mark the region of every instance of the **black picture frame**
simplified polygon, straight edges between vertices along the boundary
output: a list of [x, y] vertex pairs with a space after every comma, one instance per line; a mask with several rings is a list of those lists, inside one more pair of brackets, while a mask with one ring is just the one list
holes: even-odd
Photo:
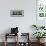
[[24, 10], [10, 10], [10, 16], [13, 17], [24, 17]]

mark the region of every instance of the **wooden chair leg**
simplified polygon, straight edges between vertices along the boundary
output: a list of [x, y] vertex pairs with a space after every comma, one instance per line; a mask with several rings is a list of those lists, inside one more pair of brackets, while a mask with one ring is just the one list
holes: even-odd
[[5, 41], [5, 46], [7, 46], [7, 32], [5, 35], [5, 40], [4, 43]]
[[5, 40], [5, 46], [7, 46], [7, 42]]
[[18, 46], [18, 33], [16, 39], [17, 41], [15, 46]]
[[18, 46], [18, 33], [17, 35], [17, 46]]

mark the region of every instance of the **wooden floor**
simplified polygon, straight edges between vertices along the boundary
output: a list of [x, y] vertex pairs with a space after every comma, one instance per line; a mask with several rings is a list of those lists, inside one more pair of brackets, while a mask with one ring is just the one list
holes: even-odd
[[[15, 41], [14, 43], [10, 42], [10, 44], [9, 42], [7, 46], [15, 46]], [[37, 46], [37, 43], [32, 42], [31, 44], [30, 42], [30, 46]], [[4, 46], [4, 45], [3, 41], [2, 44], [0, 41], [0, 46]], [[42, 44], [44, 45], [40, 45], [42, 46], [46, 46], [46, 43]], [[24, 44], [24, 46], [25, 46], [25, 45]]]

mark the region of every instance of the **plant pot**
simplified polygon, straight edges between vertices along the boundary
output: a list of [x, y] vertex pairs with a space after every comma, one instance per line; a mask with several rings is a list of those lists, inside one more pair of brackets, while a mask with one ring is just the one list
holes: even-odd
[[39, 39], [36, 41], [40, 44], [43, 43], [45, 39]]
[[37, 43], [40, 43], [40, 39], [37, 39]]
[[44, 43], [44, 40], [46, 39], [40, 39], [40, 43]]

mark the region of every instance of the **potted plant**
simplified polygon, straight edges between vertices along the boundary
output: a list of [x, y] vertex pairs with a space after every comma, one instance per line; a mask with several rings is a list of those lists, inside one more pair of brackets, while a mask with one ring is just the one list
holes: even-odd
[[45, 29], [45, 26], [41, 26], [40, 29]]
[[42, 43], [39, 41], [43, 38], [46, 38], [43, 36], [46, 36], [45, 34], [46, 34], [45, 32], [36, 32], [33, 34], [37, 39], [38, 43]]
[[41, 26], [33, 25], [31, 26], [37, 30], [41, 29], [45, 29], [45, 26]]
[[36, 29], [37, 31], [39, 29], [38, 26], [33, 24], [32, 27]]

